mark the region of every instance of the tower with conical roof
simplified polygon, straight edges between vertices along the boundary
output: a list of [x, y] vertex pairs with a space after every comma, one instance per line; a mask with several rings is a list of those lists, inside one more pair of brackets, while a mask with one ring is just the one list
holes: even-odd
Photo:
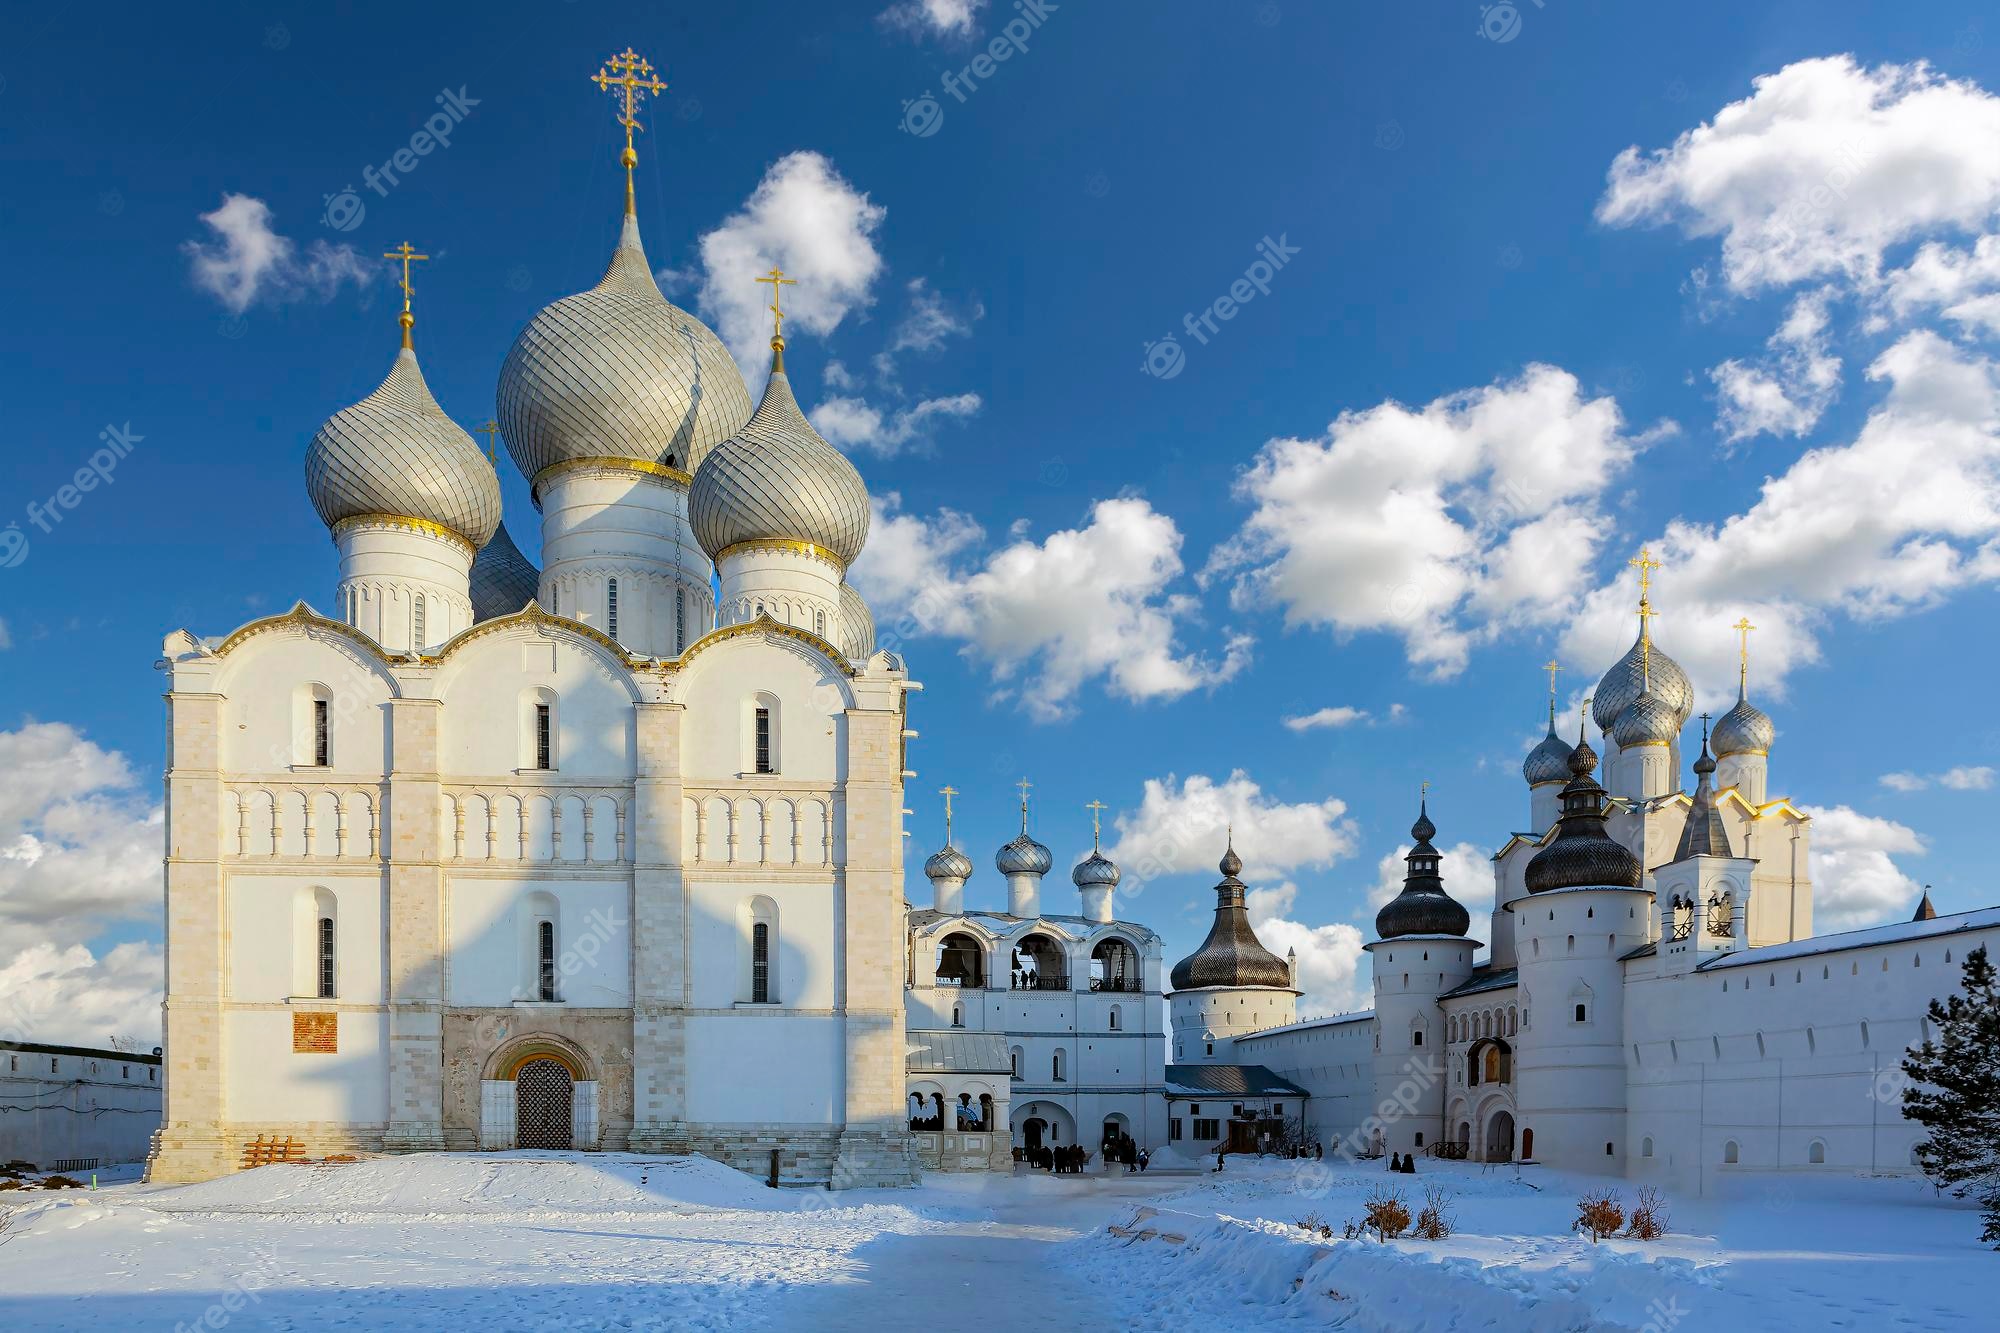
[[1219, 865], [1222, 877], [1217, 886], [1214, 920], [1202, 946], [1171, 968], [1168, 1000], [1175, 1041], [1175, 1060], [1193, 1063], [1233, 1063], [1226, 1044], [1233, 1037], [1294, 1022], [1298, 992], [1294, 985], [1291, 967], [1263, 946], [1250, 922], [1246, 905], [1246, 885], [1238, 877], [1244, 866], [1233, 848], [1233, 830]]
[[1468, 937], [1470, 913], [1448, 893], [1440, 872], [1442, 858], [1432, 841], [1438, 831], [1429, 818], [1426, 798], [1411, 829], [1412, 845], [1407, 854], [1404, 889], [1376, 914], [1377, 939], [1364, 946], [1371, 956], [1377, 1037], [1374, 1060], [1375, 1103], [1401, 1106], [1404, 1112], [1382, 1127], [1382, 1150], [1415, 1153], [1443, 1139], [1446, 1090], [1445, 1036], [1438, 1000], [1470, 978], [1479, 941]]
[[1655, 904], [1658, 915], [1658, 954], [1662, 974], [1685, 973], [1718, 954], [1746, 947], [1755, 862], [1735, 847], [1712, 780], [1719, 766], [1710, 753], [1710, 735], [1704, 714], [1702, 750], [1694, 765], [1697, 783], [1673, 860], [1653, 870]]
[[593, 80], [617, 99], [624, 133], [625, 201], [620, 236], [603, 277], [593, 289], [558, 300], [537, 313], [514, 342], [500, 373], [496, 413], [506, 444], [543, 516], [542, 607], [605, 632], [636, 653], [676, 657], [714, 625], [710, 564], [689, 526], [688, 493], [696, 470], [709, 451], [738, 431], [752, 415], [747, 388], [730, 354], [712, 330], [662, 296], [641, 242], [632, 177], [637, 158], [633, 139], [645, 99], [666, 89], [650, 64], [630, 50], [612, 58]]
[[386, 380], [366, 397], [321, 424], [306, 453], [308, 494], [339, 550], [338, 616], [393, 652], [419, 651], [444, 642], [474, 623], [469, 577], [476, 552], [488, 542], [499, 524], [501, 504], [497, 476], [476, 444], [438, 405], [423, 377], [414, 348], [410, 264], [426, 258], [407, 242], [386, 257], [402, 263], [401, 345]]

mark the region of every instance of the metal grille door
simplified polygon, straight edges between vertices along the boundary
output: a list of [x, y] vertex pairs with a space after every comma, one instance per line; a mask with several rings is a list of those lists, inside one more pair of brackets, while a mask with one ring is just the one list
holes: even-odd
[[517, 1147], [568, 1150], [573, 1147], [573, 1108], [574, 1088], [570, 1072], [557, 1060], [542, 1058], [527, 1061], [516, 1075], [517, 1103]]

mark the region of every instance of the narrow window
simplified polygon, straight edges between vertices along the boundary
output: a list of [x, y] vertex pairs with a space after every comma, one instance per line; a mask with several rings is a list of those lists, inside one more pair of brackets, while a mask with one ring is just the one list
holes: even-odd
[[546, 704], [537, 704], [535, 711], [536, 739], [536, 768], [540, 770], [551, 770], [552, 764], [551, 707]]
[[1420, 1030], [1413, 1031], [1413, 1046], [1420, 1048], [1424, 1045], [1424, 1033]]
[[1108, 1015], [1109, 1023], [1109, 1030], [1115, 1031], [1120, 1029], [1120, 1010], [1114, 1005], [1110, 1010]]
[[608, 580], [607, 607], [607, 634], [615, 640], [618, 635], [618, 584], [616, 578]]
[[317, 921], [317, 998], [328, 999], [335, 997], [335, 955], [334, 951], [335, 925], [333, 917], [322, 916]]
[[816, 632], [823, 638], [826, 630], [825, 615], [823, 611], [815, 611]]
[[550, 611], [552, 615], [560, 615], [560, 586], [552, 586], [550, 590]]
[[766, 707], [757, 707], [755, 711], [755, 773], [768, 774], [774, 772], [771, 759], [771, 728], [770, 710]]
[[1414, 1146], [1420, 1148], [1424, 1146], [1424, 1134], [1420, 1131], [1414, 1135]]
[[330, 766], [330, 701], [323, 699], [316, 699], [313, 704], [314, 710], [314, 762], [316, 766]]
[[1585, 1004], [1580, 1003], [1575, 1005], [1574, 1012], [1574, 1021], [1581, 1023], [1586, 1021], [1587, 1010]]
[[420, 593], [414, 600], [413, 622], [414, 632], [414, 647], [421, 648], [426, 642], [426, 599]]
[[545, 920], [538, 923], [539, 975], [539, 1000], [550, 1004], [556, 1001], [555, 927], [552, 921]]
[[752, 1003], [763, 1004], [770, 1002], [769, 979], [769, 923], [756, 921], [753, 925], [752, 938]]
[[686, 591], [678, 588], [675, 593], [675, 622], [674, 639], [676, 656], [685, 650], [686, 606]]

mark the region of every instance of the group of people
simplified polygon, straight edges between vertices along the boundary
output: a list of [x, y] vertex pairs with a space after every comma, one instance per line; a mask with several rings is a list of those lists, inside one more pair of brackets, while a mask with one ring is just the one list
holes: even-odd
[[1088, 1152], [1080, 1145], [1047, 1145], [1036, 1148], [1029, 1148], [1024, 1150], [1028, 1164], [1038, 1169], [1048, 1170], [1053, 1174], [1081, 1174], [1088, 1159]]
[[1389, 1165], [1387, 1169], [1393, 1173], [1415, 1174], [1414, 1154], [1405, 1155], [1398, 1153], [1392, 1153]]
[[1129, 1134], [1120, 1131], [1115, 1138], [1107, 1139], [1103, 1148], [1105, 1161], [1123, 1164], [1128, 1175], [1135, 1170], [1143, 1172], [1151, 1160], [1149, 1151], [1141, 1148]]

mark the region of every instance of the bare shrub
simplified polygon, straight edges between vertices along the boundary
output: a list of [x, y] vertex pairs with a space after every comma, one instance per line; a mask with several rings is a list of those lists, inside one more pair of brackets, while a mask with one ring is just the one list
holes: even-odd
[[1415, 1235], [1428, 1240], [1440, 1240], [1450, 1235], [1454, 1228], [1455, 1218], [1450, 1210], [1452, 1195], [1439, 1184], [1427, 1184], [1424, 1188], [1425, 1206], [1419, 1211], [1415, 1223]]
[[1608, 1191], [1586, 1192], [1578, 1201], [1578, 1215], [1575, 1226], [1590, 1237], [1594, 1243], [1604, 1238], [1618, 1234], [1625, 1224], [1625, 1216], [1617, 1194]]
[[1310, 1236], [1316, 1235], [1322, 1238], [1329, 1239], [1333, 1236], [1333, 1227], [1324, 1221], [1318, 1214], [1314, 1213], [1299, 1219], [1296, 1224]]
[[1383, 1185], [1377, 1188], [1365, 1202], [1365, 1228], [1375, 1231], [1378, 1241], [1384, 1242], [1388, 1239], [1399, 1238], [1408, 1230], [1411, 1220], [1402, 1189]]
[[1667, 1231], [1670, 1220], [1666, 1203], [1659, 1188], [1645, 1185], [1637, 1190], [1637, 1201], [1632, 1211], [1626, 1233], [1629, 1237], [1645, 1240], [1656, 1240]]
[[50, 1175], [41, 1182], [43, 1188], [48, 1190], [71, 1189], [78, 1189], [83, 1188], [82, 1182], [65, 1175]]
[[1365, 1239], [1367, 1229], [1366, 1222], [1359, 1220], [1351, 1220], [1344, 1223], [1342, 1231], [1342, 1238], [1348, 1240]]

